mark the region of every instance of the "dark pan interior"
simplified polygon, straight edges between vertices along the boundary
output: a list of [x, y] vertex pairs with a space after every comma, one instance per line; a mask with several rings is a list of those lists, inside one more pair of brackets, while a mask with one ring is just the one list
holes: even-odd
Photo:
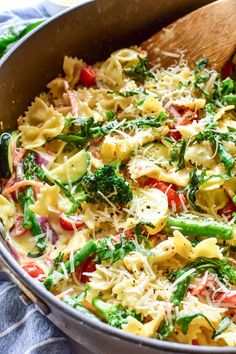
[[11, 129], [15, 127], [16, 118], [22, 114], [35, 96], [45, 89], [45, 85], [61, 71], [63, 58], [65, 54], [82, 58], [91, 63], [106, 58], [112, 50], [141, 42], [162, 27], [183, 15], [203, 5], [212, 2], [212, 0], [200, 0], [196, 1], [188, 0], [98, 0], [90, 2], [71, 11], [65, 12], [63, 16], [58, 17], [27, 36], [27, 40], [23, 39], [9, 54], [4, 57], [0, 63], [0, 119], [4, 124], [4, 129]]

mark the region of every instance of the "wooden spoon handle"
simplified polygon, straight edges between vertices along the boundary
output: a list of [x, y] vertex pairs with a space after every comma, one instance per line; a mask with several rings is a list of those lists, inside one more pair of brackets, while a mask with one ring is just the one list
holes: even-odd
[[202, 57], [208, 57], [212, 68], [220, 71], [228, 60], [236, 52], [236, 0], [220, 0], [203, 7], [181, 18], [172, 24], [164, 28], [149, 39], [141, 44], [141, 48], [147, 51], [150, 62], [153, 65], [160, 61], [162, 66], [167, 67], [175, 62], [177, 58], [169, 56], [168, 52], [173, 53], [177, 53], [184, 52], [186, 60], [190, 65], [198, 59]]

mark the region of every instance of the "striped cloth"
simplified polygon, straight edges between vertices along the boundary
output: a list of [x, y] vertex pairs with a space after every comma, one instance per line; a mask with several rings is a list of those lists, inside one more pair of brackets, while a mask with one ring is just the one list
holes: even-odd
[[[92, 354], [77, 344], [76, 344], [73, 350], [62, 332], [57, 328], [44, 316], [37, 310], [34, 304], [26, 305], [19, 296], [20, 292], [17, 286], [10, 281], [6, 276], [6, 274], [0, 271], [0, 354], [73, 354], [77, 353], [82, 354]], [[11, 26], [20, 28], [41, 19], [49, 17], [44, 5], [37, 0], [32, 0], [31, 4], [38, 3], [30, 8], [22, 8], [1, 12], [1, 5], [0, 8], [0, 35], [4, 34]], [[23, 1], [20, 2], [22, 6]]]
[[20, 295], [20, 289], [8, 279], [4, 274], [0, 272], [0, 354], [73, 354], [73, 352], [62, 332], [58, 329], [43, 315], [38, 311], [34, 304], [25, 304], [19, 295]]

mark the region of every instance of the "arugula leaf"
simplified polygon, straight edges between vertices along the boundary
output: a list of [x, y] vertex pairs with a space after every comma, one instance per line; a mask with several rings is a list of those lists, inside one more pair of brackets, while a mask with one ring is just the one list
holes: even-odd
[[150, 222], [140, 222], [137, 224], [136, 225], [134, 230], [137, 237], [139, 241], [144, 241], [145, 245], [147, 249], [152, 249], [152, 245], [150, 241], [149, 241], [147, 237], [143, 236], [142, 233], [141, 226], [147, 226], [151, 228], [155, 228], [155, 226]]
[[214, 334], [215, 334], [215, 329], [212, 324], [209, 320], [204, 314], [200, 313], [195, 313], [195, 314], [183, 316], [179, 317], [176, 322], [181, 328], [182, 333], [185, 335], [186, 335], [188, 331], [189, 325], [193, 319], [197, 318], [198, 317], [203, 317], [205, 319], [212, 329]]
[[170, 141], [173, 145], [172, 146], [169, 160], [169, 164], [172, 165], [173, 161], [177, 161], [177, 166], [179, 171], [185, 167], [185, 162], [184, 157], [188, 142], [184, 139], [180, 139], [182, 140], [177, 141], [173, 144], [173, 142], [174, 141]]
[[94, 262], [96, 263], [100, 263], [105, 260], [109, 260], [112, 264], [119, 260], [124, 258], [127, 254], [137, 249], [137, 245], [135, 241], [131, 240], [127, 241], [125, 234], [121, 234], [121, 238], [120, 242], [116, 243], [114, 243], [110, 237], [99, 240], [97, 246], [97, 256]]
[[210, 320], [203, 314], [201, 313], [195, 313], [195, 314], [183, 316], [179, 317], [176, 322], [181, 328], [183, 334], [186, 335], [188, 331], [189, 327], [189, 325], [193, 319], [197, 318], [198, 317], [202, 317], [205, 319], [212, 329], [213, 330], [212, 339], [216, 338], [216, 337], [222, 333], [230, 326], [231, 322], [231, 321], [228, 317], [224, 317], [220, 323], [216, 331]]
[[[195, 273], [192, 273], [183, 279], [182, 281], [177, 284], [176, 289], [173, 293], [171, 299], [172, 303], [176, 306], [177, 306], [180, 304], [184, 297], [188, 288], [189, 284], [193, 278]], [[181, 276], [185, 274], [185, 272], [184, 270], [180, 270], [177, 274], [176, 279], [180, 278]]]
[[197, 61], [195, 63], [195, 71], [194, 71], [196, 75], [198, 73], [207, 67], [209, 63], [209, 61], [207, 57], [202, 57], [204, 58], [201, 58]]
[[199, 179], [197, 173], [197, 168], [195, 168], [190, 172], [189, 177], [188, 192], [187, 194], [190, 204], [195, 210], [200, 211], [200, 207], [196, 205], [196, 192], [198, 191], [199, 185]]
[[146, 78], [150, 78], [155, 79], [155, 76], [152, 72], [148, 70], [148, 64], [147, 59], [146, 57], [142, 57], [138, 55], [139, 63], [135, 64], [132, 66], [128, 68], [123, 69], [126, 75], [135, 80], [135, 81], [144, 82]]

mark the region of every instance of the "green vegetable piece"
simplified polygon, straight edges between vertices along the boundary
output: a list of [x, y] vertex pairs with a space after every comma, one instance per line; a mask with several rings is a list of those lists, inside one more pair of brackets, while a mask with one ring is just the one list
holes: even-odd
[[199, 73], [201, 71], [207, 67], [209, 63], [209, 61], [207, 57], [202, 57], [204, 58], [201, 58], [197, 61], [195, 63], [195, 74]]
[[92, 313], [84, 307], [80, 298], [80, 295], [74, 297], [72, 296], [66, 296], [62, 301], [66, 303], [75, 309], [79, 311], [93, 319], [98, 321], [98, 318]]
[[[176, 289], [173, 293], [171, 299], [172, 303], [176, 306], [180, 305], [180, 304], [184, 297], [188, 288], [189, 284], [193, 278], [194, 276], [194, 272], [186, 277], [180, 282], [177, 284]], [[185, 272], [184, 270], [180, 270], [177, 274], [176, 280], [177, 279], [183, 275], [185, 274]]]
[[150, 78], [155, 79], [155, 75], [150, 71], [148, 69], [148, 65], [147, 58], [138, 55], [139, 63], [132, 66], [128, 68], [123, 69], [123, 70], [125, 73], [127, 75], [132, 79], [139, 82], [143, 82], [146, 80], [144, 79]]
[[166, 233], [173, 233], [174, 230], [178, 230], [184, 235], [194, 236], [198, 236], [215, 237], [219, 239], [229, 240], [233, 238], [233, 235], [235, 231], [234, 227], [221, 223], [217, 223], [212, 221], [208, 221], [191, 219], [184, 218], [178, 217], [180, 218], [169, 217], [167, 220], [167, 225], [165, 229]]
[[116, 115], [115, 110], [110, 110], [112, 111], [107, 111], [106, 113], [106, 117], [108, 120], [109, 121], [113, 121], [116, 117]]
[[227, 171], [230, 172], [231, 170], [234, 166], [234, 160], [232, 156], [228, 153], [226, 149], [223, 145], [223, 144], [218, 141], [219, 142], [215, 143], [220, 160], [224, 165]]
[[214, 334], [215, 334], [215, 329], [207, 317], [201, 313], [195, 313], [195, 314], [179, 317], [176, 322], [181, 328], [183, 334], [186, 335], [188, 331], [189, 327], [189, 325], [192, 321], [194, 319], [197, 317], [203, 317], [205, 319], [212, 329]]
[[229, 105], [236, 105], [236, 94], [231, 94], [223, 96], [223, 100], [224, 102], [225, 103]]
[[220, 323], [217, 329], [214, 333], [212, 337], [213, 339], [220, 335], [221, 334], [226, 330], [227, 330], [229, 326], [230, 326], [232, 322], [231, 321], [228, 317], [224, 317]]
[[174, 330], [174, 325], [175, 321], [174, 320], [170, 323], [163, 321], [160, 327], [159, 333], [157, 335], [157, 339], [164, 340], [168, 340], [168, 339], [172, 334]]
[[92, 303], [93, 305], [100, 314], [104, 320], [110, 324], [112, 326], [117, 328], [121, 328], [123, 324], [127, 324], [127, 317], [130, 316], [134, 317], [138, 319], [141, 318], [132, 311], [130, 311], [125, 309], [120, 305], [114, 305], [104, 302], [101, 298], [97, 297], [92, 299]]
[[86, 149], [83, 149], [59, 166], [49, 172], [48, 177], [53, 180], [59, 180], [59, 182], [63, 184], [67, 184], [74, 183], [80, 180], [87, 172], [87, 170], [89, 162], [89, 155]]
[[[79, 252], [75, 253], [75, 254], [73, 258], [74, 266], [75, 268], [80, 264], [84, 262], [84, 261], [95, 253], [97, 249], [97, 245], [93, 240], [89, 240], [85, 245]], [[43, 283], [46, 288], [46, 289], [50, 290], [53, 284], [53, 280], [52, 275], [53, 274], [49, 275]], [[71, 265], [70, 261], [68, 261], [65, 263], [65, 267], [68, 273], [71, 273]], [[63, 274], [64, 272], [62, 268], [58, 268], [57, 272]]]
[[118, 205], [126, 205], [133, 197], [131, 189], [128, 182], [122, 177], [116, 174], [114, 167], [110, 165], [105, 165], [100, 169], [96, 170], [93, 175], [83, 177], [81, 183], [84, 189], [88, 196], [88, 202], [93, 203], [112, 203]]
[[141, 222], [137, 224], [136, 225], [134, 230], [137, 237], [140, 242], [143, 241], [144, 241], [145, 245], [147, 249], [152, 249], [152, 245], [150, 241], [149, 241], [147, 237], [143, 236], [142, 233], [141, 226], [147, 226], [151, 228], [155, 228], [155, 226], [150, 222]]
[[120, 242], [114, 243], [110, 237], [108, 238], [104, 238], [98, 241], [97, 248], [97, 253], [96, 251], [97, 256], [95, 260], [95, 262], [101, 263], [103, 261], [107, 261], [107, 260], [111, 261], [111, 265], [112, 264], [121, 259], [122, 259], [129, 253], [136, 250], [137, 246], [137, 245], [134, 240], [127, 240], [125, 235], [121, 233], [121, 238]]

